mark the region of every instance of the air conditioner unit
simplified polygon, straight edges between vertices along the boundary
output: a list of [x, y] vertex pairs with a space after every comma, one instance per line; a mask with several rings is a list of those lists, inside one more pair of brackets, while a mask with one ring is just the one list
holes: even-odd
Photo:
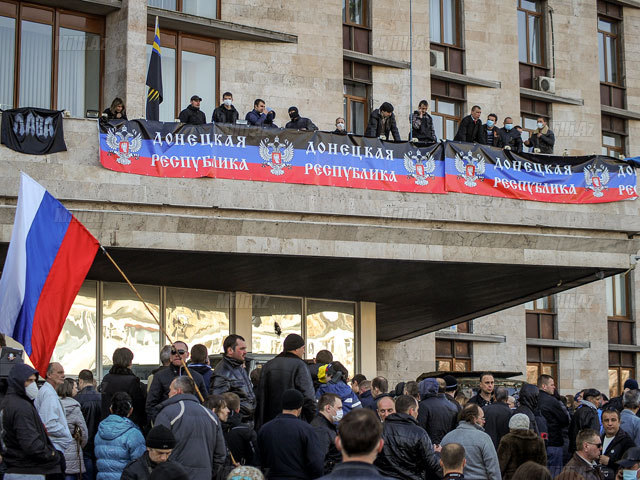
[[540, 76], [534, 78], [534, 85], [535, 89], [546, 93], [555, 94], [555, 79], [550, 77]]
[[434, 68], [440, 70], [445, 70], [445, 63], [444, 52], [436, 51], [430, 51], [430, 64], [431, 68]]

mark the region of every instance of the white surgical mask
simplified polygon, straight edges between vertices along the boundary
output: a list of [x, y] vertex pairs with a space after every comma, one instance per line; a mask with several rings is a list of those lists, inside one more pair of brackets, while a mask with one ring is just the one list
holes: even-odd
[[623, 470], [623, 480], [636, 480], [637, 478], [637, 471], [624, 469], [626, 470]]
[[345, 124], [343, 123], [337, 123], [336, 125], [338, 129], [343, 130], [345, 129]]
[[336, 415], [333, 416], [333, 421], [337, 423], [338, 422], [343, 418], [343, 409], [339, 409], [337, 410], [336, 411]]
[[28, 397], [32, 400], [36, 400], [38, 393], [38, 388], [36, 382], [34, 381], [25, 388], [25, 392]]
[[230, 99], [224, 99], [223, 102], [223, 104], [227, 106], [231, 106], [232, 104], [232, 100]]
[[542, 129], [544, 125], [543, 124], [542, 122], [538, 122], [537, 124], [537, 128], [540, 129]]

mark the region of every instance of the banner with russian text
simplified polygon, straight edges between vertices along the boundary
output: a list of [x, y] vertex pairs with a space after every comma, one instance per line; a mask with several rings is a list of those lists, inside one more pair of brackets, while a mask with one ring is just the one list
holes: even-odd
[[605, 156], [559, 157], [523, 153], [518, 155], [492, 147], [456, 142], [446, 142], [435, 145], [414, 144], [409, 142], [388, 142], [360, 136], [219, 124], [193, 125], [135, 120], [100, 122], [100, 161], [105, 168], [121, 172], [162, 177], [193, 178], [202, 177], [333, 186], [406, 192], [438, 193], [455, 192], [560, 203], [588, 203], [607, 202], [637, 198], [635, 170], [624, 162]]

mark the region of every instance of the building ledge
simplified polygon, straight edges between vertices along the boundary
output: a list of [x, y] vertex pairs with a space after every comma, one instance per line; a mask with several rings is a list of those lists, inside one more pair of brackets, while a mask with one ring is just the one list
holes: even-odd
[[636, 8], [640, 8], [640, 1], [636, 0], [609, 0], [613, 3], [624, 6]]
[[601, 112], [610, 115], [627, 119], [634, 120], [640, 120], [640, 112], [636, 112], [609, 106], [601, 105]]
[[506, 337], [503, 335], [479, 334], [469, 333], [462, 333], [450, 331], [439, 331], [435, 333], [435, 337], [439, 339], [460, 340], [489, 343], [506, 343]]
[[344, 59], [374, 66], [378, 66], [402, 69], [409, 69], [411, 65], [409, 62], [399, 61], [389, 59], [351, 50], [343, 49], [343, 57]]
[[543, 92], [537, 90], [520, 87], [520, 92], [521, 96], [537, 100], [548, 101], [553, 103], [557, 103], [573, 105], [584, 105], [584, 100], [582, 99], [571, 98]]
[[640, 352], [640, 346], [638, 345], [630, 345], [614, 344], [610, 344], [608, 345], [608, 349], [609, 351], [630, 352]]
[[431, 69], [430, 74], [432, 78], [448, 81], [465, 85], [478, 86], [497, 89], [501, 88], [501, 82], [492, 80], [488, 80], [457, 73], [441, 70]]
[[178, 30], [205, 36], [231, 40], [236, 40], [260, 42], [297, 43], [297, 36], [260, 28], [253, 27], [225, 21], [213, 19], [152, 7], [147, 7], [147, 21], [150, 26], [155, 25], [155, 17], [158, 16], [160, 20], [160, 28]]
[[79, 12], [92, 14], [105, 15], [122, 8], [122, 0], [30, 0], [36, 4], [52, 7], [58, 7]]
[[590, 348], [590, 342], [573, 341], [569, 341], [552, 339], [527, 338], [526, 341], [527, 346], [549, 347], [560, 348], [586, 349]]

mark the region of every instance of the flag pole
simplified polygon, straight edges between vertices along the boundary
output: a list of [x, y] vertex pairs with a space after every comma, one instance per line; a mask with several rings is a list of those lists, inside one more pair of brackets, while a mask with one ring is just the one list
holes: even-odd
[[[99, 246], [101, 250], [112, 263], [128, 284], [132, 289], [138, 298], [143, 304], [149, 313], [158, 325], [162, 332], [173, 346], [174, 342], [163, 327], [153, 312], [123, 271], [102, 245]], [[182, 364], [186, 371], [188, 376], [193, 380], [196, 392], [202, 403], [204, 403], [204, 398], [191, 374], [191, 373], [185, 362], [181, 357]]]

